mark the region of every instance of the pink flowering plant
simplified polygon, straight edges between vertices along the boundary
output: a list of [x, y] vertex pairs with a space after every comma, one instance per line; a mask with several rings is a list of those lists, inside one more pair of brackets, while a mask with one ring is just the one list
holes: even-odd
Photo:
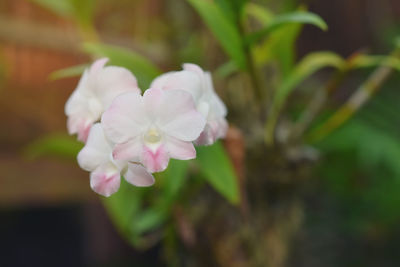
[[184, 71], [171, 72], [156, 78], [148, 89], [142, 94], [138, 88], [135, 76], [126, 68], [111, 66], [104, 66], [108, 59], [104, 58], [96, 61], [85, 71], [77, 87], [66, 103], [65, 111], [68, 118], [68, 131], [72, 134], [77, 133], [79, 140], [86, 143], [78, 155], [78, 163], [84, 169], [90, 172], [90, 184], [92, 189], [99, 194], [108, 197], [119, 190], [121, 175], [125, 177], [126, 181], [135, 186], [150, 186], [155, 182], [152, 173], [164, 171], [168, 166], [170, 158], [181, 160], [188, 160], [196, 158], [194, 143], [198, 145], [211, 145], [220, 138], [224, 138], [227, 132], [226, 107], [214, 90], [210, 73], [204, 72], [199, 66], [192, 64], [184, 64]]
[[[319, 143], [349, 121], [372, 97], [395, 70], [400, 70], [400, 42], [396, 42], [392, 53], [382, 56], [368, 55], [359, 51], [346, 58], [330, 51], [311, 52], [300, 58], [296, 57], [296, 41], [305, 23], [326, 32], [328, 26], [321, 17], [300, 7], [289, 12], [283, 6], [287, 1], [279, 1], [275, 10], [252, 0], [186, 0], [181, 8], [193, 16], [193, 24], [177, 23], [193, 35], [193, 43], [188, 41], [180, 45], [191, 49], [176, 49], [176, 40], [182, 37], [180, 31], [164, 39], [174, 39], [165, 51], [170, 51], [168, 65], [159, 58], [155, 47], [144, 53], [100, 42], [98, 34], [92, 24], [80, 19], [82, 10], [87, 10], [86, 1], [78, 1], [68, 9], [83, 34], [83, 50], [94, 60], [88, 64], [57, 71], [52, 77], [81, 76], [65, 105], [68, 133], [78, 140], [68, 138], [62, 150], [77, 159], [79, 166], [89, 173], [91, 189], [98, 194], [116, 227], [125, 238], [136, 247], [147, 248], [163, 240], [168, 243], [164, 248], [171, 259], [193, 257], [205, 266], [216, 257], [222, 262], [221, 266], [283, 266], [292, 235], [298, 230], [304, 212], [300, 198], [302, 185], [311, 175], [311, 169], [321, 161], [321, 153], [337, 152], [337, 144], [347, 148], [361, 143], [359, 136], [372, 132], [367, 145], [361, 145], [362, 162], [369, 150], [380, 153], [386, 159], [400, 158], [400, 149], [387, 136], [360, 124], [348, 131], [352, 137], [348, 144], [342, 144], [340, 140], [327, 148]], [[339, 90], [346, 77], [354, 70], [376, 68], [361, 85], [338, 104], [333, 100], [334, 92]], [[219, 46], [202, 42], [203, 38], [208, 41], [214, 38]], [[375, 147], [369, 145], [377, 140], [385, 140]], [[175, 244], [176, 250], [168, 251], [170, 244]], [[176, 238], [182, 242], [184, 249], [177, 245]], [[323, 70], [326, 76], [313, 75]], [[380, 161], [375, 157], [369, 167]], [[205, 31], [200, 19], [208, 27]], [[203, 240], [196, 243], [196, 236]], [[186, 257], [187, 251], [195, 252]]]

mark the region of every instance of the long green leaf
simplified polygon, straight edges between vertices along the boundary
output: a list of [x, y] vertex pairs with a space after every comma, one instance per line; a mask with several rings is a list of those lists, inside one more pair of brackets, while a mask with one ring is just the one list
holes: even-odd
[[220, 142], [218, 142], [211, 146], [199, 147], [197, 149], [197, 156], [196, 160], [199, 166], [202, 173], [212, 187], [221, 194], [233, 204], [238, 204], [240, 200], [238, 184], [238, 178], [234, 170], [231, 162], [224, 148]]
[[247, 44], [251, 45], [270, 34], [270, 33], [279, 28], [288, 24], [298, 23], [303, 24], [310, 24], [318, 27], [323, 30], [327, 30], [328, 26], [321, 17], [313, 13], [301, 11], [294, 12], [277, 16], [270, 22], [268, 26], [256, 32], [249, 35], [246, 42]]
[[116, 46], [94, 43], [84, 43], [84, 49], [85, 51], [96, 56], [101, 56], [110, 58], [110, 63], [119, 66], [124, 67], [130, 70], [137, 77], [140, 88], [143, 90], [147, 89], [151, 82], [154, 78], [161, 74], [161, 71], [152, 63], [144, 57], [134, 52], [127, 49]]
[[30, 159], [34, 159], [45, 156], [59, 157], [71, 159], [74, 159], [82, 148], [83, 144], [77, 141], [75, 137], [69, 136], [65, 134], [53, 134], [41, 138], [28, 145], [24, 150], [23, 153], [26, 157]]
[[331, 52], [316, 52], [308, 55], [304, 58], [298, 64], [292, 72], [277, 90], [274, 96], [273, 101], [270, 112], [266, 127], [266, 133], [265, 137], [267, 143], [273, 143], [273, 138], [274, 128], [280, 112], [287, 98], [294, 89], [302, 82], [308, 77], [317, 71], [323, 68], [328, 67], [332, 67], [340, 69], [345, 65], [345, 60], [336, 54]]
[[30, 0], [33, 2], [56, 13], [57, 14], [63, 16], [72, 16], [74, 12], [74, 9], [71, 0], [55, 0], [57, 1], [51, 0]]
[[238, 30], [232, 22], [226, 17], [218, 6], [214, 3], [207, 0], [187, 0], [197, 11], [203, 19], [221, 45], [225, 51], [238, 66], [239, 68], [244, 69], [246, 68], [246, 61], [243, 46], [242, 40]]
[[80, 64], [82, 65], [77, 65], [70, 67], [58, 70], [53, 72], [49, 75], [49, 79], [53, 81], [56, 80], [66, 78], [74, 77], [82, 75], [85, 69], [89, 67], [89, 64]]

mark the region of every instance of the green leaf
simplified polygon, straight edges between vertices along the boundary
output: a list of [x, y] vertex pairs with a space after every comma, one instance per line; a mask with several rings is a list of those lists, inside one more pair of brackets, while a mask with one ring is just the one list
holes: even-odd
[[66, 78], [74, 77], [82, 75], [85, 69], [89, 67], [89, 64], [80, 64], [82, 65], [78, 65], [62, 69], [53, 72], [49, 75], [49, 79], [53, 81], [56, 80]]
[[207, 180], [212, 187], [221, 194], [233, 204], [238, 204], [240, 200], [238, 184], [238, 178], [234, 170], [231, 162], [224, 148], [220, 142], [218, 142], [211, 146], [205, 146], [197, 147], [197, 155], [196, 162], [198, 163], [201, 172]]
[[75, 137], [70, 136], [63, 134], [53, 134], [41, 138], [28, 145], [23, 151], [24, 156], [30, 159], [36, 159], [40, 157], [47, 156], [53, 156], [72, 159], [75, 159], [78, 153], [82, 148], [83, 144], [77, 141]]
[[258, 20], [261, 24], [265, 26], [269, 24], [273, 20], [274, 16], [273, 12], [265, 7], [255, 3], [250, 2], [246, 4], [245, 11], [246, 15], [250, 17], [253, 17]]
[[[107, 198], [101, 196], [101, 199], [112, 221], [121, 235], [126, 238], [129, 242], [133, 242], [138, 234], [138, 233], [132, 231], [131, 225], [141, 211], [141, 208], [145, 192], [146, 194], [146, 188], [139, 188], [133, 186], [127, 182], [122, 177], [120, 187], [118, 192]], [[137, 245], [134, 242], [133, 245]]]
[[398, 71], [400, 71], [400, 61], [397, 57], [391, 56], [377, 56], [361, 54], [357, 56], [353, 59], [352, 59], [351, 63], [354, 68], [365, 68], [372, 67], [381, 66], [381, 65], [390, 67], [397, 70]]
[[251, 45], [267, 36], [272, 32], [278, 29], [283, 26], [294, 23], [299, 24], [310, 24], [318, 27], [323, 30], [327, 30], [327, 25], [321, 17], [313, 13], [302, 11], [298, 11], [294, 12], [277, 16], [270, 22], [268, 26], [256, 32], [249, 35], [246, 42], [247, 44]]
[[58, 1], [50, 0], [30, 0], [35, 3], [54, 12], [59, 15], [68, 17], [73, 15], [74, 11], [71, 0], [56, 0]]
[[163, 198], [165, 198], [165, 201], [172, 201], [176, 198], [178, 193], [182, 188], [186, 179], [186, 175], [188, 170], [189, 165], [189, 161], [175, 160], [171, 159], [166, 170], [162, 173], [160, 173], [162, 181]]
[[84, 43], [84, 50], [89, 53], [96, 56], [103, 57], [108, 57], [110, 60], [110, 64], [111, 64], [127, 68], [135, 75], [138, 81], [140, 88], [143, 90], [147, 89], [154, 78], [161, 74], [161, 71], [152, 63], [144, 57], [134, 52], [127, 49], [116, 46], [94, 43]]
[[143, 211], [144, 212], [139, 213], [136, 215], [134, 220], [132, 220], [131, 229], [139, 235], [156, 228], [163, 224], [168, 217], [169, 209], [166, 208], [161, 206], [157, 206], [153, 207], [150, 207]]
[[205, 0], [187, 0], [197, 11], [203, 19], [221, 45], [225, 51], [237, 65], [241, 69], [246, 69], [246, 60], [245, 56], [242, 42], [241, 37], [239, 32], [233, 23], [225, 16], [221, 10], [215, 3]]
[[215, 0], [216, 4], [218, 5], [221, 10], [226, 16], [228, 18], [233, 22], [231, 23], [238, 23], [241, 17], [244, 5], [247, 1], [248, 0]]
[[266, 134], [265, 138], [267, 143], [272, 143], [275, 125], [278, 118], [280, 112], [287, 98], [296, 87], [308, 77], [317, 71], [323, 68], [328, 67], [332, 67], [340, 69], [345, 65], [345, 60], [336, 54], [331, 52], [316, 52], [308, 55], [300, 61], [290, 75], [286, 79], [278, 88], [274, 96], [273, 101], [271, 108], [271, 112], [268, 119], [266, 127]]

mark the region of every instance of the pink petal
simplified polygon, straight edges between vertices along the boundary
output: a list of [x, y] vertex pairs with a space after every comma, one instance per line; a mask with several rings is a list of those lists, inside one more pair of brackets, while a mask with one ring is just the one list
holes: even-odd
[[149, 119], [153, 121], [158, 119], [158, 114], [163, 112], [160, 108], [162, 109], [162, 105], [164, 100], [164, 93], [161, 89], [157, 88], [152, 88], [145, 91], [143, 97], [144, 107], [145, 105], [147, 115]]
[[108, 110], [103, 113], [101, 121], [106, 135], [109, 139], [115, 143], [124, 143], [133, 138], [141, 134], [146, 129], [144, 129], [147, 125], [147, 119], [141, 96], [138, 94], [133, 92], [129, 92], [116, 97]]
[[190, 63], [186, 63], [184, 64], [183, 65], [183, 69], [189, 71], [197, 73], [201, 78], [204, 74], [204, 72], [198, 65]]
[[158, 123], [160, 128], [167, 134], [184, 141], [193, 141], [200, 135], [206, 123], [204, 118], [196, 109], [191, 95], [184, 91], [180, 90], [171, 90], [169, 91], [164, 91], [164, 98], [160, 109], [163, 113], [158, 114], [159, 121]]
[[69, 116], [67, 120], [67, 126], [69, 134], [78, 134], [78, 140], [85, 143], [88, 137], [93, 121], [84, 117], [80, 117], [75, 115], [73, 116]]
[[169, 137], [166, 143], [166, 147], [168, 151], [170, 157], [173, 158], [181, 160], [185, 160], [194, 159], [196, 156], [196, 151], [192, 143], [179, 140], [175, 138], [171, 137]]
[[90, 185], [93, 190], [94, 191], [99, 194], [108, 197], [118, 191], [120, 184], [120, 173], [116, 168], [112, 168], [108, 165], [103, 165], [99, 167], [91, 173], [90, 178]]
[[141, 187], [145, 187], [153, 185], [155, 181], [154, 177], [141, 165], [139, 164], [134, 164], [130, 163], [129, 165], [128, 163], [128, 169], [125, 175], [125, 177], [126, 181], [127, 181], [133, 185]]
[[79, 153], [77, 157], [78, 163], [83, 170], [89, 171], [93, 171], [99, 166], [109, 161], [109, 157], [111, 153], [111, 146], [106, 139], [100, 124], [97, 123], [92, 126], [89, 134], [88, 139], [83, 149]]
[[113, 152], [113, 158], [117, 160], [125, 160], [130, 161], [139, 162], [141, 157], [143, 146], [139, 136], [127, 142], [115, 145]]
[[212, 145], [215, 141], [216, 140], [214, 135], [213, 135], [211, 127], [208, 125], [207, 124], [204, 130], [199, 137], [199, 138], [196, 139], [195, 144], [198, 145]]
[[163, 145], [161, 145], [154, 151], [148, 147], [147, 146], [143, 146], [142, 160], [142, 163], [150, 173], [163, 171], [167, 168], [169, 161], [169, 156], [167, 152], [167, 151]]
[[101, 70], [109, 60], [108, 58], [102, 58], [97, 60], [91, 65], [89, 72], [90, 74], [91, 75]]
[[127, 92], [133, 92], [139, 94], [141, 93], [140, 89], [138, 88], [137, 81], [134, 75], [128, 70], [124, 68], [115, 66], [107, 66], [100, 71], [95, 77], [95, 84], [94, 89], [101, 102], [103, 105], [104, 109], [106, 109], [110, 106], [112, 102], [117, 96]]
[[166, 73], [160, 76], [153, 81], [150, 88], [159, 88], [165, 90], [182, 90], [190, 93], [195, 101], [201, 97], [202, 91], [202, 87], [201, 80], [198, 74], [191, 71], [182, 70], [184, 71]]

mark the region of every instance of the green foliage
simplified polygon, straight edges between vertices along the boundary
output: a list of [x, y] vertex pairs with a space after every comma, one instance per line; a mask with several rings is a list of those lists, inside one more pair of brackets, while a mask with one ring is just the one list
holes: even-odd
[[299, 24], [310, 24], [318, 27], [323, 30], [327, 30], [327, 26], [323, 19], [317, 15], [313, 13], [301, 11], [294, 12], [277, 16], [272, 20], [269, 23], [266, 27], [256, 32], [249, 35], [246, 42], [247, 44], [251, 45], [258, 41], [267, 36], [272, 32], [276, 30], [285, 25], [294, 23]]
[[58, 1], [50, 0], [30, 0], [52, 11], [61, 16], [71, 18], [76, 20], [80, 25], [85, 26], [90, 25], [93, 18], [94, 4], [94, 0], [56, 0]]
[[127, 68], [136, 75], [140, 88], [143, 90], [147, 89], [154, 78], [161, 74], [161, 71], [154, 64], [144, 57], [138, 54], [133, 51], [116, 46], [109, 45], [97, 43], [85, 43], [84, 46], [84, 50], [89, 53], [95, 56], [102, 57], [106, 57], [110, 59], [110, 64], [111, 64]]
[[318, 169], [318, 173], [325, 181], [328, 189], [340, 199], [343, 207], [347, 207], [349, 226], [358, 229], [366, 224], [382, 224], [387, 227], [396, 226], [400, 216], [400, 212], [398, 208], [400, 204], [400, 121], [396, 111], [398, 104], [399, 93], [392, 91], [382, 92], [365, 107], [359, 114], [316, 146], [324, 153], [325, 157]]
[[221, 45], [225, 51], [230, 57], [237, 65], [241, 69], [246, 69], [246, 60], [241, 37], [239, 32], [236, 26], [223, 12], [215, 3], [207, 0], [188, 0], [189, 3], [195, 8]]
[[238, 178], [236, 175], [231, 162], [225, 150], [220, 142], [213, 144], [215, 145], [204, 147], [197, 147], [197, 156], [196, 161], [200, 168], [201, 173], [202, 173], [212, 187], [226, 198], [233, 204], [238, 204], [240, 200], [238, 184]]
[[215, 0], [216, 3], [224, 14], [231, 20], [234, 24], [239, 22], [240, 19], [243, 11], [243, 8], [247, 0]]
[[275, 125], [281, 110], [287, 98], [298, 85], [311, 75], [320, 69], [328, 67], [332, 67], [340, 69], [344, 66], [345, 62], [341, 57], [334, 53], [330, 52], [317, 52], [309, 54], [298, 63], [290, 75], [286, 79], [277, 89], [273, 98], [273, 103], [271, 107], [271, 112], [266, 127], [266, 141], [270, 144], [272, 141]]
[[72, 137], [65, 134], [54, 134], [45, 136], [37, 140], [25, 147], [23, 153], [27, 158], [31, 159], [35, 159], [46, 156], [66, 158], [71, 159], [75, 158], [83, 146], [83, 144], [77, 141], [75, 137]]
[[180, 194], [186, 180], [188, 168], [188, 161], [171, 160], [166, 171], [157, 174], [155, 186], [150, 188], [140, 188], [132, 186], [125, 181], [122, 181], [120, 190], [115, 194], [109, 198], [104, 198], [103, 201], [114, 223], [122, 234], [136, 247], [147, 247], [151, 242], [153, 236], [148, 237], [147, 234], [158, 229], [164, 225], [167, 221], [171, 220], [172, 210], [173, 207], [179, 199]]
[[89, 67], [89, 64], [80, 64], [82, 65], [77, 65], [70, 67], [58, 70], [53, 72], [49, 75], [49, 79], [52, 80], [52, 81], [61, 79], [66, 78], [74, 77], [82, 75], [85, 69]]

